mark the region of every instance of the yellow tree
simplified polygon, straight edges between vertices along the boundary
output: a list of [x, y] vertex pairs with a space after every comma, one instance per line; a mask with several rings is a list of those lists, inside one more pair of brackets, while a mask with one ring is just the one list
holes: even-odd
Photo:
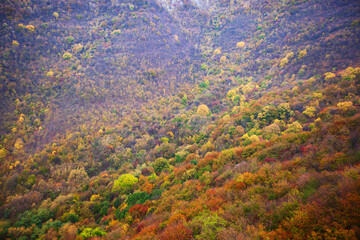
[[245, 46], [245, 42], [241, 41], [242, 42], [238, 42], [236, 46], [238, 48], [243, 48]]
[[197, 114], [205, 116], [209, 114], [210, 113], [211, 113], [209, 109], [206, 105], [203, 104], [199, 106], [197, 110]]

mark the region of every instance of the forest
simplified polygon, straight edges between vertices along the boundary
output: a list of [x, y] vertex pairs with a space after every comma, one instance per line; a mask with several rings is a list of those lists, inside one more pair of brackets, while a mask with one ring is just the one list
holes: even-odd
[[1, 0], [0, 8], [0, 239], [79, 240], [93, 239], [158, 240], [333, 239], [360, 240], [360, 1], [348, 0]]

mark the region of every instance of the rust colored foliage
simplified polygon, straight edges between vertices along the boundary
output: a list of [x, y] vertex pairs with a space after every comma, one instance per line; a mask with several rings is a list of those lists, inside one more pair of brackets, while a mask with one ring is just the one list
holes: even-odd
[[186, 222], [185, 216], [183, 214], [179, 213], [175, 213], [175, 214], [171, 216], [168, 222], [169, 225], [177, 223], [180, 223], [178, 222], [182, 223]]
[[[339, 214], [342, 218], [344, 222], [345, 226], [349, 227], [356, 226], [359, 226], [360, 220], [360, 195], [357, 193], [347, 193], [344, 197], [344, 198], [340, 200]], [[360, 234], [360, 230], [359, 227], [357, 227], [357, 233]]]
[[141, 219], [146, 216], [148, 209], [148, 207], [144, 205], [140, 204], [137, 204], [135, 205], [129, 209], [129, 212], [134, 219]]
[[156, 232], [157, 226], [153, 224], [154, 225], [151, 225], [142, 229], [140, 233], [137, 234], [131, 239], [135, 240], [150, 239], [154, 239], [156, 235]]
[[230, 189], [236, 191], [240, 191], [245, 189], [246, 188], [246, 184], [243, 182], [236, 181], [234, 180], [230, 180], [227, 184], [226, 182], [225, 188]]
[[180, 223], [170, 225], [164, 230], [160, 236], [160, 240], [187, 240], [192, 239], [192, 230], [186, 227], [180, 222]]

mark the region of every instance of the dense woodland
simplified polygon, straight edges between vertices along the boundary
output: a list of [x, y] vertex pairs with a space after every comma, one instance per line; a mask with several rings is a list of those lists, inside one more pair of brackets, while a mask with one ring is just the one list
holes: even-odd
[[0, 239], [77, 239], [159, 239], [164, 240], [207, 239], [221, 240], [236, 239], [360, 239], [360, 2], [347, 0], [175, 0], [171, 1], [161, 0], [1, 0], [0, 8]]

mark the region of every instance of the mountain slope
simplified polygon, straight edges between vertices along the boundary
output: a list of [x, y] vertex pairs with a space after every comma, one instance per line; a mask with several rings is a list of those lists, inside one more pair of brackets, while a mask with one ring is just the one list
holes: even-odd
[[360, 5], [358, 1], [187, 1], [158, 2], [146, 1], [70, 1], [6, 1], [1, 4], [1, 78], [0, 159], [1, 163], [0, 236], [5, 239], [87, 239], [92, 238], [115, 239], [300, 239], [316, 238], [355, 239], [360, 237], [359, 224], [359, 136], [360, 72], [359, 65]]

